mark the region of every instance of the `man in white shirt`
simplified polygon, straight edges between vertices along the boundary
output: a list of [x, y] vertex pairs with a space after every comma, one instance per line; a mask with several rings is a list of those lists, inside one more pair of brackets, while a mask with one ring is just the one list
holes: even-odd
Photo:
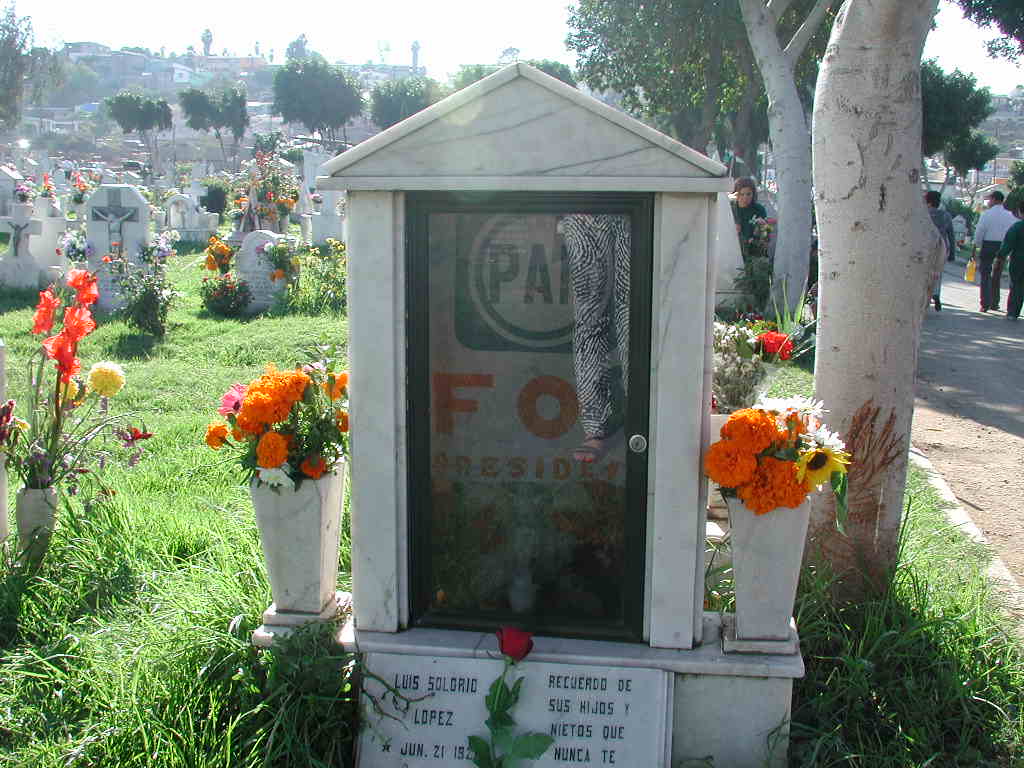
[[998, 270], [993, 273], [993, 262], [1007, 231], [1017, 220], [1011, 212], [1003, 207], [1004, 194], [998, 190], [992, 192], [986, 199], [989, 207], [981, 216], [976, 227], [972, 249], [972, 259], [975, 255], [975, 251], [980, 248], [978, 256], [978, 270], [980, 277], [980, 303], [982, 312], [999, 309], [1001, 273], [1002, 263], [997, 264]]

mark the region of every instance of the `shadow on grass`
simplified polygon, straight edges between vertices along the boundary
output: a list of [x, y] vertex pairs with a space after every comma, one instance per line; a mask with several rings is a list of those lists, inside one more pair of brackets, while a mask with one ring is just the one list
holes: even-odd
[[852, 765], [878, 767], [899, 766], [1016, 765], [1024, 753], [1020, 738], [1023, 673], [1020, 650], [987, 620], [983, 611], [968, 610], [953, 616], [936, 609], [934, 591], [908, 566], [896, 570], [889, 593], [857, 604], [841, 604], [833, 597], [829, 580], [817, 574], [805, 578], [797, 609], [802, 651], [808, 670], [805, 678], [795, 681], [789, 765], [798, 766]]
[[36, 289], [21, 289], [6, 287], [0, 288], [0, 313], [25, 309], [34, 308], [37, 304], [39, 300], [39, 291]]
[[125, 332], [107, 341], [103, 348], [101, 356], [130, 360], [146, 359], [151, 356], [153, 350], [161, 340], [149, 334], [134, 332]]

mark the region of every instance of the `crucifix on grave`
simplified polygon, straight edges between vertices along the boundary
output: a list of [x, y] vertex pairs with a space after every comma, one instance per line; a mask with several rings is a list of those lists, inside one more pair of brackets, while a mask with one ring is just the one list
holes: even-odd
[[0, 259], [0, 282], [11, 287], [35, 287], [39, 279], [39, 268], [31, 254], [29, 245], [32, 236], [42, 234], [42, 222], [38, 219], [32, 218], [32, 205], [12, 205], [12, 216], [0, 219], [0, 231], [10, 232], [10, 243], [8, 249]]
[[23, 258], [29, 258], [29, 241], [31, 236], [41, 234], [43, 224], [40, 220], [32, 218], [31, 206], [14, 206], [13, 215], [2, 220], [2, 226], [11, 233], [9, 248], [4, 257]]
[[118, 253], [122, 253], [123, 247], [122, 225], [125, 221], [132, 222], [138, 222], [138, 207], [125, 207], [121, 205], [120, 190], [111, 190], [108, 194], [108, 205], [92, 207], [92, 221], [99, 222], [106, 222], [107, 226], [108, 241], [112, 250], [116, 248]]

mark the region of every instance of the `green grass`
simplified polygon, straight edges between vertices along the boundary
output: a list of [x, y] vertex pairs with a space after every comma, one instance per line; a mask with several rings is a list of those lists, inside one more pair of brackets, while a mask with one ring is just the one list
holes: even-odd
[[[991, 553], [948, 524], [943, 502], [920, 471], [913, 467], [908, 475], [907, 506], [899, 562], [887, 595], [857, 604], [838, 604], [833, 598], [829, 574], [809, 570], [804, 573], [796, 608], [807, 675], [795, 683], [791, 731], [790, 764], [794, 766], [862, 766], [866, 768], [915, 768], [919, 766], [1008, 766], [1024, 764], [1024, 658], [1019, 640], [1012, 638], [985, 574]], [[775, 396], [813, 394], [813, 375], [792, 365], [780, 371], [769, 393]]]
[[[302, 637], [300, 650], [288, 646], [268, 653], [253, 650], [248, 637], [271, 599], [248, 495], [235, 465], [203, 444], [205, 426], [215, 415], [220, 396], [232, 382], [251, 380], [269, 362], [291, 366], [313, 342], [346, 342], [346, 319], [280, 315], [238, 321], [211, 317], [201, 307], [197, 289], [202, 276], [198, 248], [182, 249], [168, 269], [182, 295], [171, 312], [166, 340], [158, 343], [115, 320], [106, 320], [79, 348], [84, 367], [104, 358], [122, 363], [129, 382], [111, 405], [155, 433], [138, 467], [110, 466], [103, 479], [116, 495], [83, 505], [75, 498], [62, 511], [48, 559], [36, 574], [0, 565], [0, 766], [215, 766], [344, 764], [351, 742], [352, 693], [343, 669], [352, 660], [334, 650], [326, 637]], [[38, 341], [29, 335], [34, 295], [0, 296], [0, 337], [7, 343], [9, 393], [16, 398], [25, 394], [24, 363]], [[342, 581], [348, 582], [346, 542]]]
[[[335, 650], [328, 629], [311, 629], [272, 651], [254, 650], [248, 639], [270, 597], [248, 494], [235, 466], [203, 445], [203, 431], [226, 387], [257, 375], [267, 361], [289, 366], [312, 341], [346, 341], [345, 318], [281, 315], [245, 320], [214, 319], [202, 311], [196, 290], [202, 275], [196, 249], [182, 250], [169, 269], [183, 296], [171, 312], [167, 338], [158, 344], [115, 321], [105, 321], [80, 349], [85, 365], [110, 357], [124, 364], [129, 384], [113, 403], [156, 434], [137, 468], [110, 467], [104, 479], [115, 495], [94, 497], [84, 492], [62, 509], [50, 554], [40, 571], [27, 572], [0, 561], [0, 768], [212, 768], [350, 765], [355, 714], [352, 657]], [[900, 569], [888, 597], [859, 605], [836, 605], [830, 598], [826, 574], [807, 572], [797, 608], [808, 676], [795, 685], [790, 764], [802, 766], [1008, 766], [1024, 762], [1023, 679], [1019, 647], [1008, 639], [983, 577], [987, 554], [945, 523], [937, 497], [918, 474], [910, 474], [910, 508]], [[0, 337], [7, 343], [10, 392], [24, 394], [23, 362], [36, 343], [29, 335], [34, 295], [0, 295]], [[812, 394], [810, 373], [790, 366], [776, 381], [771, 394]], [[343, 541], [342, 584], [348, 583], [348, 538]]]

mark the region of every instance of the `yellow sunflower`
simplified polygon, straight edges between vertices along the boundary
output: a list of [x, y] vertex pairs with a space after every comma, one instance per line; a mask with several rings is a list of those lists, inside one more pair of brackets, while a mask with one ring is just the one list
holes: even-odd
[[829, 482], [833, 472], [846, 473], [846, 467], [851, 461], [848, 453], [823, 445], [801, 453], [797, 461], [797, 479], [801, 482], [805, 480], [814, 488]]

